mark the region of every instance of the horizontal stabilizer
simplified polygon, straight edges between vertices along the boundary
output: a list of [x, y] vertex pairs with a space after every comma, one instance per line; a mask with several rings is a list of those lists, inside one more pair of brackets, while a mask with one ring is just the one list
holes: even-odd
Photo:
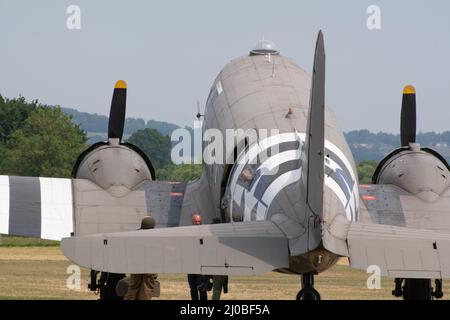
[[401, 278], [436, 279], [441, 279], [450, 278], [450, 234], [446, 233], [420, 229], [415, 229], [385, 225], [354, 223], [350, 226], [347, 240], [348, 244], [350, 259], [350, 267], [360, 269], [366, 271], [369, 266], [379, 267], [382, 276]]
[[78, 265], [99, 271], [118, 273], [177, 273], [245, 275], [251, 275], [262, 274], [280, 268], [288, 268], [289, 262], [288, 241], [281, 231], [270, 221], [260, 221], [168, 228], [154, 229], [66, 238], [62, 240], [61, 248], [65, 256]]

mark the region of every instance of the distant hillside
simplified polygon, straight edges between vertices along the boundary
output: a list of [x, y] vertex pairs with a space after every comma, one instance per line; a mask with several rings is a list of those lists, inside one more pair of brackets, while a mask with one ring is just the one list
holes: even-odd
[[[84, 112], [69, 108], [61, 108], [66, 114], [71, 115], [74, 123], [79, 124], [84, 131], [88, 132], [89, 139], [89, 143], [94, 143], [98, 141], [104, 140], [107, 135], [108, 125], [108, 117], [101, 115]], [[156, 130], [163, 135], [171, 135], [172, 131], [180, 127], [179, 126], [171, 123], [153, 120], [145, 121], [144, 119], [138, 118], [127, 118], [125, 122], [124, 133], [125, 137], [126, 137], [141, 129], [150, 128]]]
[[[400, 147], [400, 136], [381, 132], [377, 133], [373, 133], [367, 130], [358, 130], [345, 133], [345, 136], [356, 161], [358, 163], [365, 160], [374, 160], [379, 161], [394, 149]], [[65, 113], [71, 115], [75, 123], [80, 124], [82, 129], [88, 132], [89, 143], [94, 143], [98, 141], [104, 141], [107, 135], [108, 117], [96, 114], [92, 114], [84, 112], [80, 112], [74, 109], [66, 108], [61, 108]], [[154, 120], [145, 121], [145, 119], [127, 118], [125, 123], [124, 134], [124, 138], [126, 139], [135, 132], [141, 129], [149, 128], [157, 130], [161, 134], [170, 136], [173, 130], [180, 127], [171, 123]], [[429, 147], [437, 151], [450, 162], [450, 131], [446, 131], [442, 133], [429, 132], [417, 134], [417, 142], [424, 146]], [[191, 132], [193, 128], [187, 127]]]
[[[356, 161], [358, 163], [365, 160], [374, 160], [379, 161], [394, 149], [400, 147], [400, 136], [381, 132], [377, 133], [372, 133], [367, 130], [359, 130], [345, 133], [345, 136]], [[419, 144], [433, 149], [441, 154], [450, 163], [450, 131], [446, 131], [442, 133], [429, 132], [427, 133], [418, 133], [416, 139]]]

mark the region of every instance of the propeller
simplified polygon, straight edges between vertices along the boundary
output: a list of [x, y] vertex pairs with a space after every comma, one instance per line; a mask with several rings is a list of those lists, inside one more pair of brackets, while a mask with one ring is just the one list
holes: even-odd
[[126, 103], [126, 96], [127, 86], [125, 81], [121, 80], [116, 82], [113, 94], [110, 112], [108, 128], [108, 138], [110, 139], [117, 138], [121, 141], [123, 135], [125, 119]]
[[414, 87], [410, 85], [404, 87], [403, 94], [402, 103], [400, 131], [401, 133], [401, 146], [407, 146], [411, 143], [416, 143], [416, 92]]

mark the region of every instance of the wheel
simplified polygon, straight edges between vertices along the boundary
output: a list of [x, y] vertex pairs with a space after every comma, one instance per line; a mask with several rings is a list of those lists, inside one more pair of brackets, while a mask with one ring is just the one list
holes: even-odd
[[299, 291], [296, 297], [296, 300], [321, 300], [321, 297], [318, 291], [313, 288], [306, 288]]
[[431, 281], [430, 279], [405, 279], [405, 283], [403, 289], [403, 300], [431, 300], [432, 296], [432, 292]]

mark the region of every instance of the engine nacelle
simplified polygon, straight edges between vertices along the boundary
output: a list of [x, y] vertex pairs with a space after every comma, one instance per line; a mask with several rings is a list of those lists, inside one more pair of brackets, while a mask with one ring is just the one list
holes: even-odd
[[372, 179], [372, 183], [377, 184], [393, 184], [424, 200], [429, 202], [433, 201], [445, 190], [450, 186], [450, 180], [449, 165], [443, 157], [433, 150], [426, 148], [422, 148], [417, 144], [411, 143], [409, 147], [406, 147], [395, 150], [381, 161], [374, 174]]
[[155, 175], [154, 168], [145, 153], [137, 147], [128, 143], [119, 143], [119, 139], [109, 139], [109, 142], [100, 142], [93, 145], [83, 152], [78, 158], [74, 166], [72, 173], [72, 177], [90, 180], [115, 197], [123, 197], [145, 180], [155, 180]]

